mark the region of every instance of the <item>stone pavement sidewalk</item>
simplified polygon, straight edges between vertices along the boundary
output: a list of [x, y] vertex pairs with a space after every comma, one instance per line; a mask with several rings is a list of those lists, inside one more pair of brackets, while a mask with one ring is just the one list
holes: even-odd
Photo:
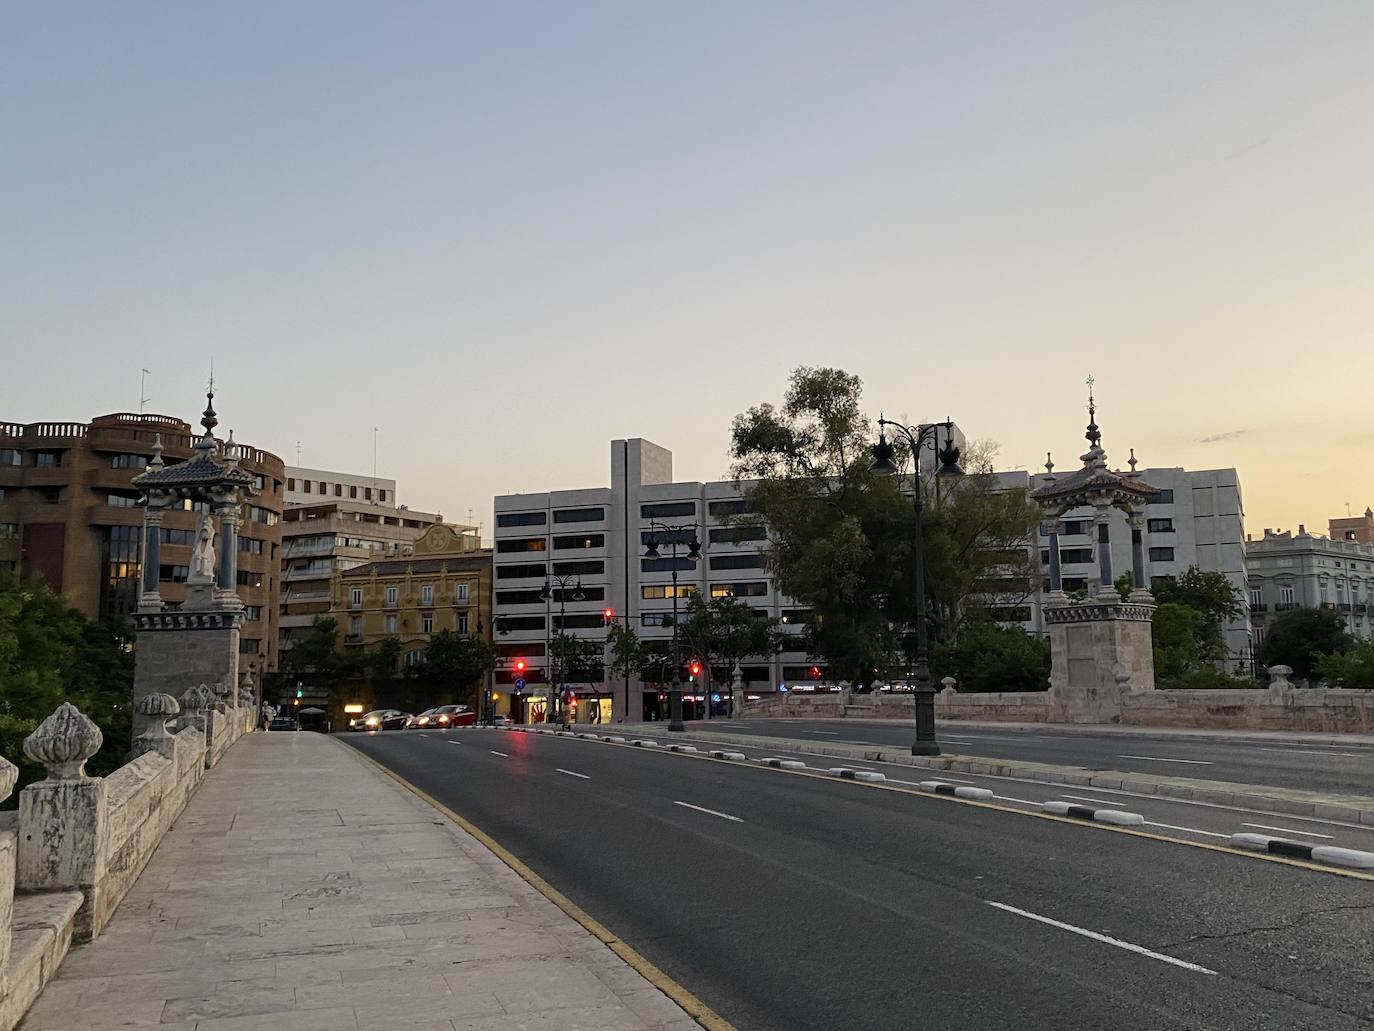
[[112, 1028], [156, 1028], [162, 1031], [574, 1031], [688, 1031], [700, 1027], [680, 1007], [444, 815], [366, 763], [341, 742], [308, 733], [249, 734], [224, 756], [160, 847], [103, 936], [74, 950], [21, 1026], [24, 1031], [94, 1031]]

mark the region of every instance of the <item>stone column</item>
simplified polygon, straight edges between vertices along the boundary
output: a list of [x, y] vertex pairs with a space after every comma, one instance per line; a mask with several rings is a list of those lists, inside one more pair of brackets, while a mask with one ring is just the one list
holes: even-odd
[[1144, 517], [1140, 513], [1136, 512], [1127, 517], [1131, 532], [1133, 585], [1136, 590], [1144, 590], [1148, 586], [1143, 537]]
[[162, 603], [159, 592], [160, 550], [163, 509], [151, 495], [147, 500], [144, 509], [141, 589], [139, 603], [141, 607], [160, 608]]
[[1113, 589], [1113, 578], [1110, 545], [1109, 523], [1111, 508], [1101, 507], [1095, 512], [1095, 520], [1097, 531], [1098, 554], [1100, 583], [1100, 588], [1103, 592]]
[[1054, 593], [1062, 593], [1062, 579], [1059, 535], [1061, 524], [1059, 518], [1049, 521], [1050, 590]]
[[218, 557], [217, 585], [220, 589], [231, 593], [236, 591], [237, 581], [238, 526], [241, 516], [239, 503], [216, 504], [215, 509], [220, 519], [220, 553]]
[[83, 764], [100, 749], [103, 739], [99, 728], [70, 703], [64, 703], [23, 741], [24, 754], [47, 769], [47, 779], [29, 786], [20, 793], [16, 881], [19, 891], [81, 891], [86, 898], [76, 918], [75, 940], [86, 941], [101, 930], [111, 914], [102, 902], [102, 883], [105, 878], [109, 832], [107, 799], [102, 779], [87, 776]]

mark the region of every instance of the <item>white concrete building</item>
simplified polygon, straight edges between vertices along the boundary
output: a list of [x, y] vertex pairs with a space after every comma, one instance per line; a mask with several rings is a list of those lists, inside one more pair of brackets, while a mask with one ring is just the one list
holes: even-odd
[[338, 500], [397, 507], [396, 481], [391, 479], [325, 470], [288, 466], [285, 471], [287, 477], [284, 500], [287, 505], [308, 504], [332, 500]]
[[1257, 645], [1262, 642], [1266, 626], [1278, 614], [1295, 608], [1332, 608], [1341, 614], [1351, 635], [1367, 639], [1374, 635], [1374, 545], [1310, 534], [1301, 523], [1297, 533], [1266, 528], [1261, 539], [1247, 541], [1249, 588], [1248, 597]]

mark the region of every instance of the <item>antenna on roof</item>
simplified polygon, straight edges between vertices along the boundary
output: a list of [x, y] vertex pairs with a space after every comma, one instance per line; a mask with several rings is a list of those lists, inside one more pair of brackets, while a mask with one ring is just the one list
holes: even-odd
[[146, 379], [150, 374], [150, 370], [143, 368], [141, 370], [139, 415], [144, 414], [144, 409], [146, 404], [151, 398], [146, 395]]

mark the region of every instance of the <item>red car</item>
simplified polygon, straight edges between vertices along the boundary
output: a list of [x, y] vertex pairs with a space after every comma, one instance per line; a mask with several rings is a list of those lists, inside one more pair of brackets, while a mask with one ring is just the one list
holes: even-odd
[[406, 725], [407, 729], [447, 729], [451, 727], [476, 725], [476, 712], [466, 705], [449, 704], [436, 707], [411, 718]]

